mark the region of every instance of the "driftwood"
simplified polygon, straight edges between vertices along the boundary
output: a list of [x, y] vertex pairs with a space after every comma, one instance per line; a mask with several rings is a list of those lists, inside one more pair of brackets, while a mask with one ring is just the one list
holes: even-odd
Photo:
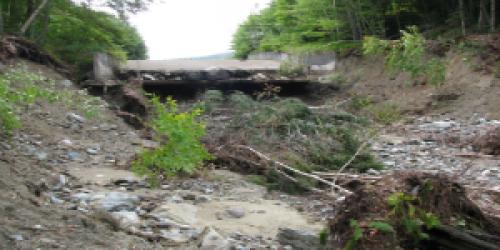
[[352, 195], [352, 192], [332, 182], [326, 180], [316, 175], [303, 172], [287, 165], [281, 162], [273, 160], [271, 158], [264, 154], [248, 146], [240, 145], [236, 145], [238, 146], [234, 146], [235, 148], [248, 150], [260, 158], [272, 163], [279, 168], [281, 168], [289, 171], [294, 173], [295, 174], [310, 178], [328, 186], [332, 188], [332, 190], [337, 190], [341, 193], [348, 195]]

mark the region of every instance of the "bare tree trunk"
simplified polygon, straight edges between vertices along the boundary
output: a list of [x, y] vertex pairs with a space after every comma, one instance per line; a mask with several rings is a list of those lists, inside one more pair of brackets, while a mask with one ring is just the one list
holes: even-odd
[[461, 23], [462, 35], [465, 36], [466, 34], [466, 30], [465, 15], [464, 4], [464, 0], [459, 0], [459, 8]]
[[22, 27], [20, 31], [21, 34], [25, 34], [27, 30], [32, 23], [35, 19], [36, 17], [44, 7], [47, 4], [48, 0], [43, 0], [43, 1], [39, 6], [31, 15]]
[[484, 28], [487, 24], [487, 20], [489, 19], [488, 14], [488, 12], [486, 6], [486, 0], [480, 0], [479, 5], [479, 13], [478, 24], [478, 28], [480, 31], [484, 29]]
[[496, 28], [496, 0], [491, 0], [491, 8], [490, 12], [491, 18], [491, 25], [490, 23], [491, 28], [491, 32], [495, 32]]
[[0, 38], [3, 34], [4, 30], [4, 25], [3, 12], [2, 3], [0, 3]]

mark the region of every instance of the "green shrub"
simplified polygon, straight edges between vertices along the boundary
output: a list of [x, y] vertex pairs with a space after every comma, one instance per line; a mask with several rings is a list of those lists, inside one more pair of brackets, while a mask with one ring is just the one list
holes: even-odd
[[168, 98], [166, 103], [162, 103], [158, 97], [153, 97], [152, 102], [155, 108], [156, 115], [151, 122], [151, 128], [156, 132], [156, 139], [164, 144], [159, 148], [152, 150], [146, 150], [140, 153], [138, 159], [132, 163], [132, 167], [133, 171], [142, 176], [148, 176], [153, 184], [157, 184], [158, 179], [164, 176], [172, 176], [183, 173], [192, 173], [206, 160], [212, 159], [212, 157], [203, 146], [200, 141], [205, 134], [205, 125], [196, 120], [201, 114], [202, 110], [196, 109], [189, 112], [179, 112], [177, 108], [177, 103], [172, 98]]
[[410, 27], [408, 31], [404, 31], [401, 39], [395, 43], [391, 43], [372, 37], [368, 37], [364, 38], [363, 51], [365, 55], [386, 54], [386, 67], [393, 73], [404, 72], [409, 73], [412, 78], [415, 79], [423, 77], [433, 86], [439, 86], [445, 82], [446, 68], [444, 64], [440, 59], [436, 58], [429, 59], [429, 57], [426, 53], [426, 46], [425, 39], [422, 34], [419, 33], [416, 27]]

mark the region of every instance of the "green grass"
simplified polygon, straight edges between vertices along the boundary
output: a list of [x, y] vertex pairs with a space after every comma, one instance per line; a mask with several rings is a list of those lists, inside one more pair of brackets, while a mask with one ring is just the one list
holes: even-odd
[[47, 78], [39, 74], [31, 72], [25, 65], [20, 64], [10, 68], [4, 73], [0, 75], [0, 133], [6, 134], [10, 134], [16, 129], [20, 128], [22, 124], [19, 117], [20, 113], [38, 100], [45, 100], [51, 102], [56, 102], [61, 103], [71, 108], [75, 108], [81, 112], [88, 118], [93, 118], [98, 117], [101, 111], [101, 107], [99, 98], [88, 96], [85, 94], [70, 90], [61, 89], [57, 87], [55, 81]]

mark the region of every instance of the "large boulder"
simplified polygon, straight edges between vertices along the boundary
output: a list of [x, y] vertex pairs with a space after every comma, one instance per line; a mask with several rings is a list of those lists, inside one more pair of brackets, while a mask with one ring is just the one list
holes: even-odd
[[277, 237], [277, 241], [282, 245], [286, 246], [290, 246], [294, 249], [304, 250], [315, 249], [321, 249], [319, 235], [311, 231], [305, 230], [300, 230], [288, 228], [280, 228], [280, 230]]

